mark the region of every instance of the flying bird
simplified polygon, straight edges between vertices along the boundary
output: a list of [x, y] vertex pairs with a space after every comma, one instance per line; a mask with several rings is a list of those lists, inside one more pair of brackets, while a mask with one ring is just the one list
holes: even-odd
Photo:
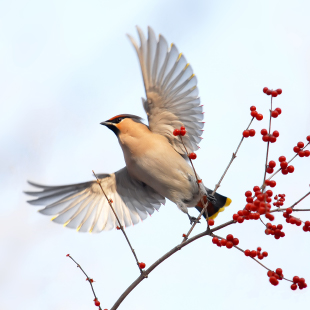
[[[128, 114], [117, 115], [101, 123], [115, 133], [124, 155], [126, 166], [113, 174], [98, 174], [99, 181], [108, 198], [109, 198], [122, 225], [127, 227], [136, 224], [145, 219], [164, 204], [166, 198], [175, 203], [180, 210], [187, 214], [191, 222], [196, 219], [188, 214], [188, 208], [195, 207], [201, 212], [202, 208], [201, 198], [209, 202], [207, 210], [210, 218], [214, 218], [230, 204], [231, 200], [217, 193], [211, 197], [212, 191], [197, 181], [195, 174], [188, 160], [188, 154], [197, 150], [200, 143], [204, 125], [202, 107], [198, 96], [197, 79], [185, 58], [178, 50], [174, 44], [169, 47], [164, 37], [159, 35], [158, 40], [149, 26], [147, 40], [141, 29], [137, 27], [140, 42], [139, 46], [134, 38], [128, 35], [137, 53], [142, 73], [146, 98], [141, 100], [148, 119], [148, 125], [145, 125], [140, 117]], [[52, 220], [67, 227], [75, 228], [79, 231], [98, 232], [105, 230], [111, 230], [119, 225], [101, 189], [96, 181], [60, 186], [47, 186], [34, 183], [29, 181], [30, 185], [36, 187], [38, 191], [27, 191], [26, 194], [37, 197], [37, 199], [28, 201], [31, 205], [45, 205], [39, 212], [46, 215], [53, 215]], [[184, 145], [179, 137], [173, 134], [174, 128], [186, 127], [186, 134], [182, 137]], [[203, 196], [199, 190], [199, 185], [202, 190]]]

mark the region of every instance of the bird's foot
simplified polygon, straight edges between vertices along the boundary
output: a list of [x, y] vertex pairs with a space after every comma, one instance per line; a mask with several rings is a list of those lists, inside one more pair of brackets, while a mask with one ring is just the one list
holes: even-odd
[[187, 214], [189, 218], [191, 226], [193, 223], [200, 223], [200, 222], [196, 217], [190, 216], [187, 212]]
[[206, 196], [208, 201], [213, 204], [216, 204], [217, 200], [215, 197], [215, 196], [212, 195], [207, 193]]

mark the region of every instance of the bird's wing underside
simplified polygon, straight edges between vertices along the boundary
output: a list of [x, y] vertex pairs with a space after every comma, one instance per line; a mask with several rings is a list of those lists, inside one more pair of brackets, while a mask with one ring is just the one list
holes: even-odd
[[[37, 187], [40, 191], [25, 193], [39, 198], [27, 202], [33, 205], [45, 205], [45, 208], [38, 211], [46, 215], [53, 215], [52, 220], [65, 226], [72, 228], [76, 228], [80, 231], [99, 232], [103, 230], [110, 230], [119, 225], [105, 197], [96, 181], [60, 186], [45, 186], [29, 182], [33, 186]], [[141, 182], [135, 180], [130, 177], [126, 168], [124, 168], [112, 174], [105, 174], [97, 175], [108, 198], [112, 200], [112, 204], [120, 221], [123, 226], [128, 226], [136, 224], [141, 220], [144, 220], [156, 210], [160, 209], [160, 205], [165, 203], [165, 199], [150, 187]]]
[[191, 67], [187, 62], [184, 56], [179, 52], [173, 43], [169, 49], [167, 43], [164, 37], [160, 35], [158, 41], [151, 27], [148, 28], [148, 38], [146, 39], [141, 29], [137, 27], [141, 44], [140, 47], [130, 35], [129, 37], [137, 52], [139, 59], [142, 72], [147, 99], [142, 101], [144, 108], [148, 116], [149, 126], [151, 131], [165, 136], [176, 150], [181, 154], [185, 153], [179, 139], [173, 136], [173, 130], [182, 126], [186, 127], [187, 133], [183, 138], [188, 151], [194, 151], [198, 149], [198, 145], [201, 140], [202, 129], [204, 125], [202, 109], [198, 95], [197, 83], [197, 79]]

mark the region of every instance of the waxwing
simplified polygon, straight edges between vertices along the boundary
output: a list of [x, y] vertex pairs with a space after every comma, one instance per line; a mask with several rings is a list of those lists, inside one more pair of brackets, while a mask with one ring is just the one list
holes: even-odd
[[[201, 192], [205, 203], [209, 197], [208, 212], [209, 218], [214, 218], [230, 204], [231, 200], [217, 193], [211, 197], [212, 191], [199, 182], [188, 160], [188, 154], [197, 150], [201, 139], [202, 129], [204, 125], [202, 109], [198, 95], [197, 79], [185, 58], [178, 50], [174, 44], [169, 47], [164, 37], [160, 35], [157, 39], [152, 29], [148, 27], [148, 38], [146, 39], [141, 29], [137, 27], [140, 45], [128, 35], [137, 53], [142, 73], [146, 96], [142, 101], [148, 120], [148, 125], [145, 125], [140, 117], [128, 114], [117, 115], [101, 123], [115, 133], [124, 155], [126, 166], [115, 173], [109, 174], [98, 174], [101, 186], [111, 202], [122, 226], [128, 226], [136, 224], [145, 219], [164, 204], [166, 198], [174, 202], [180, 210], [187, 214], [192, 222], [193, 218], [188, 215], [188, 208], [193, 207], [202, 211]], [[79, 231], [99, 232], [103, 230], [111, 230], [119, 225], [97, 181], [60, 186], [46, 186], [31, 182], [28, 183], [40, 190], [32, 192], [25, 193], [38, 198], [27, 202], [33, 205], [45, 205], [39, 212], [46, 215], [53, 215], [52, 220], [67, 227], [75, 228]], [[182, 137], [183, 145], [179, 136], [173, 134], [174, 130], [183, 126], [186, 130], [186, 134]]]

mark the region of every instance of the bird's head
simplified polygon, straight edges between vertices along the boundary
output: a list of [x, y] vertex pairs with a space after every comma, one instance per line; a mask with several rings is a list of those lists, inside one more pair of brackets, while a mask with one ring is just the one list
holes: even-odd
[[105, 125], [107, 127], [111, 130], [118, 136], [122, 133], [126, 133], [126, 132], [134, 130], [138, 124], [141, 125], [146, 126], [142, 123], [142, 119], [138, 116], [133, 115], [129, 114], [122, 114], [113, 117], [106, 121], [100, 123], [101, 125]]

